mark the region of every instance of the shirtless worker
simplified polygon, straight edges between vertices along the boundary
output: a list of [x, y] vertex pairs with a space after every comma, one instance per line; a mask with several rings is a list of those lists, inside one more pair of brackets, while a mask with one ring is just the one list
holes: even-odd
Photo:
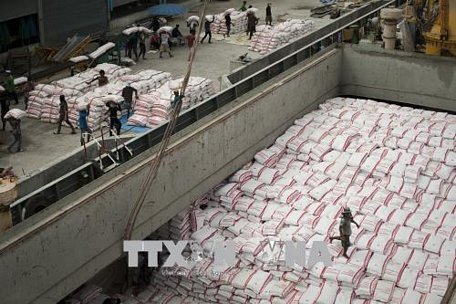
[[99, 76], [96, 77], [91, 80], [91, 81], [85, 83], [90, 84], [95, 81], [98, 81], [98, 86], [100, 87], [105, 85], [109, 83], [108, 79], [105, 75], [105, 71], [104, 70], [100, 70], [99, 72]]

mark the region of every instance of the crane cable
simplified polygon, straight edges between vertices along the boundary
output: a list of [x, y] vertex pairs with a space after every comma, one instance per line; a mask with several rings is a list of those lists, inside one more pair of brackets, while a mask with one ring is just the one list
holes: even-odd
[[[146, 177], [140, 188], [140, 194], [133, 207], [128, 219], [127, 226], [124, 235], [124, 240], [130, 240], [136, 220], [148, 194], [151, 188], [152, 183], [156, 177], [164, 154], [174, 130], [182, 105], [182, 98], [175, 105], [160, 145], [159, 151], [154, 159], [150, 163], [150, 167]], [[190, 78], [194, 57], [195, 59], [196, 49], [198, 44], [201, 31], [206, 10], [207, 2], [209, 0], [205, 0], [200, 19], [197, 36], [191, 49], [190, 61], [187, 67], [187, 71], [182, 83], [182, 86], [180, 92], [180, 97], [184, 96]]]

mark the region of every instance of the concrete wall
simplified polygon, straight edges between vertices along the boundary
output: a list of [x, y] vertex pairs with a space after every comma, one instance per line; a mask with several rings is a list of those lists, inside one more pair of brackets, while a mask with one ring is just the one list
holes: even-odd
[[59, 46], [65, 44], [67, 38], [71, 37], [76, 34], [85, 35], [100, 31], [107, 31], [108, 23], [108, 15], [107, 0], [41, 0], [42, 6], [40, 14], [42, 36], [41, 43], [46, 46]]
[[0, 0], [0, 22], [16, 18], [38, 13], [38, 0]]
[[[342, 54], [340, 50], [329, 50], [322, 58], [309, 65], [297, 67], [294, 72], [281, 79], [276, 79], [245, 95], [240, 99], [185, 130], [186, 136], [174, 139], [164, 159], [156, 180], [151, 188], [134, 230], [133, 239], [144, 238], [197, 198], [224, 179], [251, 159], [255, 152], [269, 145], [299, 117], [316, 107], [323, 100], [337, 95]], [[88, 186], [58, 202], [29, 220], [14, 227], [0, 236], [0, 280], [2, 304], [31, 303], [54, 303], [122, 255], [122, 238], [130, 208], [139, 195], [139, 187], [146, 176], [148, 162], [154, 158], [154, 151], [149, 151], [107, 174]]]
[[456, 112], [456, 59], [445, 57], [437, 57], [420, 54], [397, 51], [387, 51], [375, 46], [363, 45], [345, 45], [343, 53], [343, 67], [341, 71], [341, 82], [340, 86], [342, 94], [366, 97], [400, 102], [443, 110]]

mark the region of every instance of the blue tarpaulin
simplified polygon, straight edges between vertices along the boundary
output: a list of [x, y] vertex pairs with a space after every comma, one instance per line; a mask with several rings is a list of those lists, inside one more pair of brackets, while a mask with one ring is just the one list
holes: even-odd
[[121, 130], [124, 132], [143, 133], [150, 130], [150, 128], [144, 127], [135, 126], [129, 125], [127, 123], [128, 120], [126, 116], [127, 115], [123, 116], [120, 119], [122, 126]]
[[163, 16], [172, 16], [179, 15], [183, 14], [187, 12], [187, 10], [184, 6], [176, 4], [159, 4], [161, 5], [156, 5], [149, 8], [148, 10], [152, 15]]

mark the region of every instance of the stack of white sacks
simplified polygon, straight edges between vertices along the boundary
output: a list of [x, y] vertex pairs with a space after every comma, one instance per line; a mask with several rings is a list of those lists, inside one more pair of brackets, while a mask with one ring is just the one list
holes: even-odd
[[134, 113], [128, 120], [129, 125], [153, 128], [167, 120], [171, 105], [169, 95], [170, 95], [169, 91], [165, 92], [164, 93], [161, 89], [163, 86], [156, 91], [145, 94], [140, 95], [135, 104], [134, 109]]
[[[101, 123], [106, 120], [105, 112], [107, 111], [106, 102], [111, 101], [118, 103], [123, 101], [122, 91], [125, 86], [130, 85], [138, 90], [138, 94], [143, 94], [154, 90], [170, 79], [172, 74], [154, 70], [144, 70], [132, 75], [130, 69], [120, 67], [110, 64], [100, 64], [97, 67], [71, 77], [56, 81], [50, 84], [38, 84], [35, 90], [31, 92], [29, 106], [27, 110], [28, 116], [48, 122], [56, 123], [59, 116], [59, 96], [64, 94], [68, 103], [69, 113], [69, 118], [72, 123], [76, 125], [79, 116], [78, 111], [78, 105], [84, 104], [90, 106], [90, 114], [88, 118], [89, 127], [95, 130], [99, 128]], [[86, 83], [97, 76], [100, 70], [104, 70], [110, 83], [99, 88], [97, 82], [90, 83], [90, 85]]]
[[[213, 95], [218, 91], [217, 88], [216, 83], [212, 80], [200, 77], [190, 77], [185, 93], [185, 97], [183, 99], [182, 109], [184, 110], [194, 106]], [[183, 77], [175, 80], [180, 84], [183, 82]]]
[[[167, 276], [157, 271], [152, 287], [136, 297], [128, 297], [129, 303], [180, 303], [365, 303], [440, 303], [450, 281], [456, 271], [456, 169], [456, 116], [445, 113], [410, 108], [367, 100], [344, 98], [334, 98], [321, 105], [319, 110], [312, 112], [297, 120], [272, 146], [257, 153], [252, 162], [246, 165], [205, 197], [206, 208], [199, 208], [201, 201], [188, 209], [192, 230], [191, 238], [210, 251], [211, 241], [234, 240], [238, 260], [236, 266], [214, 273], [212, 258], [205, 259], [185, 276]], [[325, 241], [333, 258], [333, 265], [326, 267], [319, 262], [312, 269], [277, 265], [277, 259], [269, 259], [264, 255], [270, 249], [265, 241], [274, 240], [305, 241], [309, 249], [314, 241]], [[343, 257], [340, 241], [329, 242], [329, 237], [339, 234], [340, 216], [344, 207], [350, 207], [360, 227], [352, 226], [351, 246], [348, 252], [349, 260]], [[189, 218], [182, 213], [180, 226], [185, 232]], [[278, 243], [274, 253], [281, 252]]]
[[[245, 12], [236, 11], [233, 7], [223, 12], [213, 16], [215, 17], [214, 21], [211, 25], [211, 33], [223, 34], [227, 33], [226, 23], [225, 18], [226, 14], [230, 14], [232, 24], [230, 30], [230, 34], [233, 34], [245, 32], [247, 29], [247, 13]], [[207, 16], [211, 22], [212, 16]]]
[[[157, 89], [151, 92], [139, 96], [134, 108], [134, 114], [128, 119], [128, 124], [131, 125], [153, 128], [168, 120], [171, 109], [171, 102], [174, 98], [173, 89], [173, 84], [177, 83], [179, 87], [183, 81], [183, 78], [179, 78], [165, 83]], [[183, 100], [182, 111], [196, 105], [217, 92], [215, 81], [199, 77], [190, 77]]]
[[314, 22], [310, 20], [291, 19], [273, 26], [265, 25], [256, 26], [256, 32], [252, 38], [249, 50], [259, 52], [261, 54], [265, 54], [287, 43], [296, 38], [307, 34], [311, 32], [314, 26]]
[[53, 123], [57, 122], [59, 114], [59, 96], [65, 94], [67, 101], [82, 96], [86, 93], [94, 90], [98, 86], [97, 82], [87, 83], [93, 79], [98, 75], [100, 70], [104, 70], [109, 80], [112, 81], [121, 76], [131, 72], [130, 69], [111, 64], [101, 64], [93, 68], [78, 74], [74, 76], [51, 82], [50, 84], [37, 84], [34, 90], [30, 92], [29, 105], [27, 111], [29, 117], [34, 118]]

